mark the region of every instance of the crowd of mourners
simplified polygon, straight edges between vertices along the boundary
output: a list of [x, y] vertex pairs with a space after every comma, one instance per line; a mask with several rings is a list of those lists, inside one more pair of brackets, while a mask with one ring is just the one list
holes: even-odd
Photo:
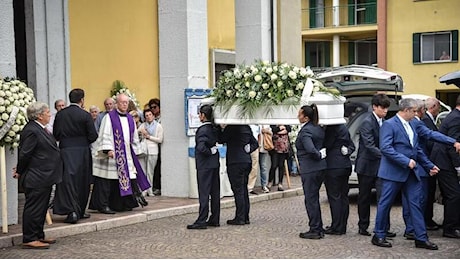
[[[397, 236], [390, 229], [390, 209], [397, 196], [401, 194], [406, 239], [413, 240], [417, 248], [437, 250], [438, 246], [427, 238], [427, 230], [443, 229], [443, 237], [460, 239], [460, 155], [460, 95], [456, 101], [456, 106], [437, 128], [435, 121], [440, 109], [440, 101], [433, 97], [424, 101], [407, 98], [400, 100], [397, 115], [387, 119], [390, 98], [384, 94], [375, 94], [372, 98], [370, 110], [361, 124], [359, 131], [359, 146], [355, 147], [345, 124], [324, 126], [318, 124], [318, 108], [315, 104], [302, 106], [298, 112], [299, 125], [294, 137], [291, 132], [298, 126], [280, 125], [216, 125], [213, 118], [213, 105], [202, 105], [199, 109], [199, 118], [202, 124], [195, 133], [195, 156], [200, 211], [195, 222], [187, 225], [187, 229], [203, 229], [220, 226], [220, 173], [219, 146], [225, 145], [227, 174], [235, 201], [235, 218], [226, 221], [227, 225], [250, 225], [250, 205], [249, 194], [256, 194], [256, 180], [260, 179], [261, 192], [283, 191], [283, 177], [290, 172], [301, 177], [309, 229], [298, 236], [305, 239], [320, 239], [327, 235], [346, 235], [349, 213], [348, 180], [352, 170], [350, 155], [357, 149], [355, 168], [359, 183], [358, 206], [358, 234], [372, 237], [371, 244], [381, 247], [393, 247], [387, 238]], [[105, 111], [101, 112], [97, 106], [90, 106], [86, 112], [83, 89], [73, 89], [69, 94], [70, 103], [67, 107], [64, 100], [57, 100], [54, 105], [57, 113], [52, 116], [48, 104], [37, 102], [26, 108], [29, 121], [21, 133], [17, 166], [12, 173], [24, 191], [26, 199], [23, 216], [23, 248], [47, 248], [57, 240], [45, 237], [43, 229], [46, 214], [51, 206], [53, 214], [66, 215], [64, 222], [74, 224], [81, 219], [89, 218], [88, 209], [105, 214], [113, 214], [149, 205], [145, 196], [161, 196], [161, 144], [163, 140], [160, 112], [160, 100], [154, 97], [141, 110], [126, 94], [118, 94], [115, 99], [109, 97], [104, 101]], [[327, 227], [323, 224], [319, 199], [320, 187], [325, 185], [332, 221]], [[438, 184], [441, 190], [444, 215], [442, 226], [433, 220], [433, 205]], [[377, 190], [377, 210], [374, 229], [369, 232], [373, 188]]]

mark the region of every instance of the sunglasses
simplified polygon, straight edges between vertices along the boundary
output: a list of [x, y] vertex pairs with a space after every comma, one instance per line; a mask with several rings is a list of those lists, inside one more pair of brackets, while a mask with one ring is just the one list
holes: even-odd
[[153, 105], [149, 107], [152, 109], [155, 109], [159, 107], [157, 105]]

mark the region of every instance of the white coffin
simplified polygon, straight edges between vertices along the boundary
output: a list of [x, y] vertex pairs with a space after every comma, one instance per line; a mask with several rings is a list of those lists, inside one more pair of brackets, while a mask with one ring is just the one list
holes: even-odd
[[[318, 92], [307, 98], [302, 98], [298, 105], [286, 105], [266, 106], [258, 108], [252, 116], [242, 114], [242, 110], [240, 106], [232, 106], [227, 112], [223, 107], [216, 105], [214, 107], [214, 121], [218, 124], [227, 124], [231, 125], [240, 124], [282, 124], [291, 125], [300, 124], [297, 118], [299, 109], [304, 105], [316, 104], [318, 108], [319, 118], [319, 124], [326, 125], [342, 124], [346, 122], [344, 118], [344, 106], [345, 98], [341, 96], [337, 97], [327, 93]], [[210, 104], [214, 103], [214, 98], [207, 98], [202, 100], [201, 104]]]

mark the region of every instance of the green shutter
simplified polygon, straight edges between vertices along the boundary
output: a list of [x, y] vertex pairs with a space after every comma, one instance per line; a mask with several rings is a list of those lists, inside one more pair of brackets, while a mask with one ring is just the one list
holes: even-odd
[[452, 51], [451, 60], [454, 61], [458, 61], [458, 30], [453, 30], [452, 32], [451, 30], [452, 36]]
[[354, 64], [355, 64], [355, 43], [350, 41], [348, 44], [348, 63], [349, 65]]
[[348, 0], [348, 24], [350, 25], [354, 25], [355, 23], [355, 0]]
[[367, 25], [368, 24], [376, 24], [377, 20], [377, 5], [376, 0], [368, 0], [366, 6], [366, 12], [365, 17]]
[[331, 62], [330, 61], [331, 57], [330, 44], [329, 42], [325, 42], [323, 48], [324, 46], [324, 50], [325, 62], [324, 67], [330, 67]]
[[309, 16], [310, 28], [316, 28], [316, 10], [317, 12], [316, 4], [316, 0], [310, 0], [309, 3]]
[[421, 35], [420, 33], [414, 33], [413, 36], [413, 63], [420, 63], [421, 61], [421, 50], [420, 52], [421, 45], [420, 41]]
[[310, 50], [308, 42], [305, 42], [305, 66], [310, 66], [311, 64], [310, 54]]

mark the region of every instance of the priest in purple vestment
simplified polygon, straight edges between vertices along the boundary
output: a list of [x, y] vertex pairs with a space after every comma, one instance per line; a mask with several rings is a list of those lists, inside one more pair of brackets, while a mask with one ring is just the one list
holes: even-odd
[[116, 99], [116, 108], [105, 115], [102, 120], [99, 132], [99, 136], [93, 147], [93, 166], [94, 186], [89, 208], [105, 214], [113, 214], [117, 211], [129, 211], [138, 206], [146, 206], [147, 203], [141, 193], [142, 191], [147, 190], [150, 186], [137, 157], [140, 152], [139, 138], [136, 126], [132, 117], [127, 111], [128, 107], [129, 97], [124, 94], [119, 94]]

